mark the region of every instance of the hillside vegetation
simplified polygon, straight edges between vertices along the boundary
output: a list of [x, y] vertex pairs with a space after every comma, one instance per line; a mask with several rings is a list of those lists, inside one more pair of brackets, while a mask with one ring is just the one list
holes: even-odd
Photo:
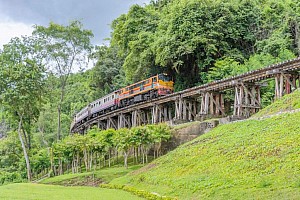
[[[110, 184], [126, 184], [141, 189], [165, 195], [176, 197], [180, 199], [300, 199], [300, 138], [299, 134], [300, 130], [300, 112], [295, 113], [285, 114], [258, 121], [254, 119], [220, 126], [190, 142], [183, 145], [171, 152], [146, 166], [126, 176], [113, 180]], [[299, 90], [261, 111], [260, 115], [272, 113], [286, 108], [286, 103], [287, 99], [292, 99], [293, 105], [296, 108], [300, 103]]]
[[254, 117], [258, 117], [275, 114], [281, 112], [289, 111], [291, 110], [300, 109], [300, 89], [298, 89], [292, 93], [288, 95], [284, 96], [280, 99], [271, 104], [253, 116]]

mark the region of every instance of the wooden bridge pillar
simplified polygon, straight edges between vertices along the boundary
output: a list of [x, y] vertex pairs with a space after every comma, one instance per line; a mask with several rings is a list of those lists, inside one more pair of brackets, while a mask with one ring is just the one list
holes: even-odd
[[152, 108], [151, 112], [152, 116], [151, 121], [152, 124], [160, 123], [172, 120], [171, 113], [171, 107], [166, 104], [162, 104], [158, 105], [154, 105]]
[[118, 124], [117, 120], [113, 119], [112, 117], [108, 117], [107, 120], [107, 125], [106, 129], [112, 128], [116, 130], [118, 129]]
[[209, 115], [214, 116], [225, 116], [224, 107], [224, 98], [222, 93], [209, 92], [205, 92], [201, 94], [201, 102], [200, 111], [198, 115], [203, 116], [207, 116]]
[[118, 129], [123, 128], [130, 128], [131, 126], [131, 122], [130, 118], [131, 116], [126, 115], [123, 113], [121, 113], [118, 117]]
[[182, 105], [182, 98], [177, 98], [175, 101], [175, 119], [179, 120], [183, 118]]
[[248, 117], [252, 114], [256, 113], [261, 107], [260, 87], [259, 85], [252, 84], [248, 84], [246, 85], [242, 82], [235, 86], [235, 93], [234, 106], [234, 110], [233, 115], [238, 116], [243, 116]]
[[[282, 97], [283, 95], [288, 94], [289, 94], [296, 89], [300, 87], [300, 78], [299, 74], [293, 73], [285, 73], [281, 72], [281, 73], [276, 75], [275, 78], [275, 99], [278, 99]], [[297, 79], [298, 81], [298, 86], [297, 83]]]
[[132, 123], [132, 127], [143, 125], [148, 123], [148, 119], [147, 118], [148, 116], [146, 110], [135, 110], [131, 113], [132, 117], [132, 120], [131, 118]]
[[136, 110], [131, 113], [132, 117], [131, 121], [132, 123], [132, 127], [134, 127], [138, 126], [138, 117], [137, 110]]
[[181, 98], [176, 99], [175, 104], [175, 119], [178, 120], [185, 120], [185, 121], [189, 120], [189, 121], [193, 120], [196, 116], [197, 112], [197, 108], [196, 105], [197, 103], [195, 99], [191, 99], [183, 98], [179, 97]]
[[97, 127], [102, 130], [105, 130], [107, 126], [106, 123], [100, 120], [99, 120], [97, 124]]

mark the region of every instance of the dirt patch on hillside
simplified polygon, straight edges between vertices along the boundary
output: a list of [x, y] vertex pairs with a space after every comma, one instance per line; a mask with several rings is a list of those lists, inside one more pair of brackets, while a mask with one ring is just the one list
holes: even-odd
[[134, 175], [138, 175], [138, 174], [146, 172], [153, 168], [157, 166], [155, 163], [150, 163], [152, 164], [149, 164], [137, 170], [130, 173], [130, 174]]

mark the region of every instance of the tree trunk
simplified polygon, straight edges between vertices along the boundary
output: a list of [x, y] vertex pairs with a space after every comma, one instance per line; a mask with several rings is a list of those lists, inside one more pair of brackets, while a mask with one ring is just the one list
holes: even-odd
[[21, 131], [22, 127], [22, 116], [20, 116], [20, 118], [18, 130], [18, 134], [21, 144], [23, 151], [24, 156], [26, 163], [27, 173], [28, 181], [31, 181], [31, 174], [30, 161], [28, 156], [26, 147], [24, 141], [22, 137]]
[[118, 162], [118, 149], [116, 147], [115, 153], [116, 151], [115, 155], [116, 153], [116, 162], [118, 165], [119, 160]]
[[50, 148], [50, 164], [51, 166], [50, 167], [52, 171], [53, 175], [56, 175], [54, 174], [55, 172], [54, 167], [53, 154], [53, 150], [54, 149]]
[[89, 166], [89, 170], [91, 171], [92, 170], [93, 162], [93, 153], [91, 150], [90, 155], [90, 159], [89, 163], [90, 161]]
[[127, 163], [128, 157], [128, 155], [127, 151], [124, 151], [124, 166], [127, 170], [128, 169], [128, 165]]
[[83, 150], [84, 156], [84, 162], [86, 170], [87, 173], [88, 169], [88, 161], [86, 149]]
[[57, 141], [60, 141], [61, 137], [61, 105], [59, 102], [58, 109], [58, 120], [57, 135]]
[[297, 47], [298, 52], [298, 56], [300, 56], [300, 38], [299, 33], [300, 35], [299, 25], [296, 21], [295, 24], [295, 39]]
[[109, 150], [108, 155], [108, 163], [110, 169], [111, 166], [111, 150]]
[[57, 135], [57, 140], [58, 142], [61, 138], [61, 109], [64, 98], [65, 88], [67, 77], [66, 79], [62, 79], [61, 82], [62, 85], [61, 90], [60, 100], [58, 106], [58, 120]]

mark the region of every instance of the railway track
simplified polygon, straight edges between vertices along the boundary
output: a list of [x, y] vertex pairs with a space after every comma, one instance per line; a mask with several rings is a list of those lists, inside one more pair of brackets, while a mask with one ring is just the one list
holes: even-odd
[[[145, 109], [157, 105], [164, 104], [170, 102], [174, 102], [180, 98], [193, 98], [198, 97], [202, 95], [207, 92], [219, 92], [231, 89], [242, 83], [243, 84], [259, 84], [262, 80], [266, 80], [279, 76], [277, 75], [292, 74], [296, 74], [299, 78], [300, 62], [300, 56], [298, 58], [291, 60], [268, 66], [267, 67], [251, 71], [243, 74], [220, 80], [217, 80], [203, 85], [197, 86], [174, 93], [161, 97], [151, 100], [146, 101], [115, 110], [96, 117], [87, 121], [80, 125], [71, 125], [71, 131], [83, 129], [91, 124], [95, 124], [99, 121], [105, 120], [110, 117], [115, 117], [123, 113], [129, 113], [135, 110]], [[300, 85], [300, 79], [299, 82]]]

